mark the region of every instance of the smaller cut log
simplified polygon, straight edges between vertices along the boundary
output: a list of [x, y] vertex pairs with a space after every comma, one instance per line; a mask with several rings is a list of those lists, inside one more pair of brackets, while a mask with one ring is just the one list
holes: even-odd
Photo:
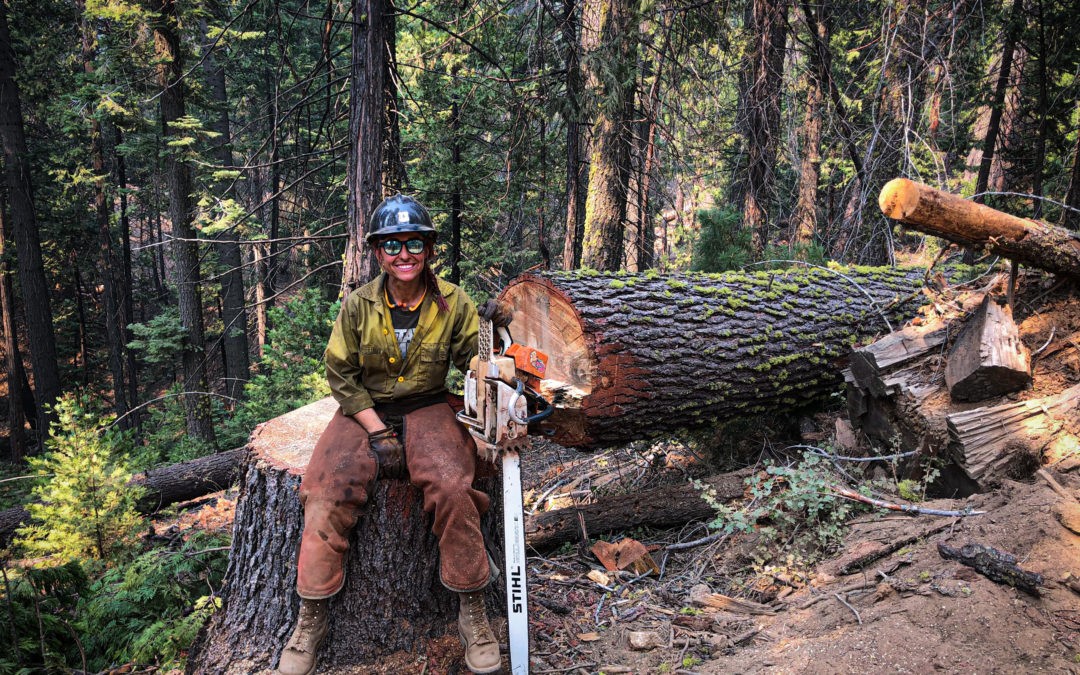
[[1000, 305], [987, 294], [950, 351], [945, 371], [946, 384], [953, 399], [963, 401], [982, 401], [992, 397], [1024, 389], [1032, 383], [1030, 352], [1021, 341], [1010, 307]]
[[[698, 520], [715, 518], [715, 508], [702, 497], [702, 490], [690, 483], [665, 486], [624, 495], [604, 498], [590, 504], [563, 508], [535, 514], [526, 519], [526, 543], [534, 549], [548, 548], [582, 538], [581, 523], [583, 518], [587, 534], [591, 537], [602, 533], [626, 531], [640, 526], [665, 527], [675, 526]], [[702, 483], [713, 491], [713, 498], [718, 501], [728, 501], [742, 497], [746, 492], [745, 479], [753, 473], [750, 468], [705, 479]]]
[[1080, 277], [1080, 234], [1035, 220], [1020, 218], [904, 178], [896, 178], [885, 184], [879, 196], [879, 206], [885, 215], [920, 231], [966, 245], [986, 246], [992, 253], [1028, 265], [1056, 273]]
[[1052, 453], [1055, 447], [1062, 444], [1076, 447], [1078, 439], [1074, 433], [1080, 423], [1080, 412], [1076, 409], [1080, 400], [1080, 385], [1075, 385], [1057, 395], [954, 413], [946, 416], [950, 439], [949, 452], [953, 459], [982, 490], [991, 487], [1003, 478], [1018, 479], [1030, 477], [1040, 465], [1044, 454]]

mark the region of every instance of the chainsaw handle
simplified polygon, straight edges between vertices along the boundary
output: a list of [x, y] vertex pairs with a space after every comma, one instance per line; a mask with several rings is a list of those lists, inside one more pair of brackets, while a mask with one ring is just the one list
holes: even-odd
[[503, 326], [498, 326], [496, 331], [502, 344], [500, 351], [498, 353], [501, 355], [506, 353], [506, 352], [513, 343], [511, 336], [507, 328]]
[[[526, 394], [524, 382], [518, 378], [514, 378], [515, 390], [510, 399], [508, 405], [508, 415], [512, 422], [526, 426], [534, 422], [539, 421], [548, 417], [554, 412], [554, 406], [539, 394], [530, 388]], [[545, 408], [534, 414], [521, 419], [517, 417], [515, 410], [517, 399], [524, 395], [538, 403], [542, 402]]]

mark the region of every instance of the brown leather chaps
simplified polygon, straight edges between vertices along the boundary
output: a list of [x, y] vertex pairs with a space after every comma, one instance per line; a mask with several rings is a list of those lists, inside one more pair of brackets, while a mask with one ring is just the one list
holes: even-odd
[[[434, 514], [433, 530], [439, 541], [441, 582], [452, 591], [463, 592], [481, 589], [489, 583], [491, 571], [480, 528], [480, 516], [488, 510], [489, 496], [473, 487], [477, 458], [474, 442], [459, 422], [449, 404], [439, 403], [405, 414], [404, 429], [406, 464], [412, 484], [422, 490], [425, 511]], [[298, 557], [297, 592], [302, 598], [317, 599], [334, 596], [344, 584], [344, 565], [350, 534], [372, 492], [377, 475], [377, 462], [363, 427], [339, 410], [319, 439], [301, 483], [300, 497], [304, 510], [304, 525]]]

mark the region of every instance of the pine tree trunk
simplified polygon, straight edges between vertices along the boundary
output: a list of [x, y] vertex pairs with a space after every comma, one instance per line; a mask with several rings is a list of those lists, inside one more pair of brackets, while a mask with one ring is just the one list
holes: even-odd
[[[217, 238], [221, 241], [217, 246], [219, 261], [222, 266], [220, 288], [222, 311], [223, 333], [222, 338], [225, 361], [226, 393], [234, 399], [241, 398], [244, 385], [250, 377], [247, 331], [247, 318], [244, 299], [242, 260], [237, 230], [223, 231]], [[210, 52], [204, 55], [203, 65], [207, 76], [211, 97], [218, 110], [210, 128], [219, 134], [217, 154], [222, 169], [230, 169], [234, 166], [228, 101], [224, 68], [217, 64], [214, 54]]]
[[[105, 311], [104, 319], [108, 354], [108, 363], [113, 385], [113, 408], [118, 418], [124, 417], [130, 408], [124, 372], [124, 359], [127, 342], [124, 338], [118, 288], [118, 278], [114, 239], [110, 223], [111, 211], [105, 178], [106, 174], [102, 127], [98, 119], [92, 118], [90, 126], [90, 159], [95, 175], [99, 177], [95, 182], [94, 193], [94, 209], [98, 235], [99, 257], [98, 265], [102, 280]], [[94, 43], [93, 27], [87, 17], [83, 16], [81, 29], [83, 70], [88, 76], [94, 73]], [[85, 10], [85, 0], [76, 0], [78, 15], [83, 15]]]
[[384, 0], [353, 0], [352, 67], [350, 93], [350, 157], [348, 173], [349, 200], [347, 221], [348, 237], [342, 286], [343, 297], [372, 278], [378, 270], [373, 253], [364, 243], [370, 215], [383, 197], [382, 175], [383, 157], [386, 134], [385, 104], [386, 43], [383, 16], [388, 8]]
[[[334, 399], [328, 398], [263, 424], [253, 433], [248, 460], [241, 479], [242, 493], [236, 511], [231, 554], [222, 595], [224, 604], [201, 633], [188, 657], [188, 673], [248, 673], [273, 666], [294, 625], [297, 609], [295, 558], [303, 522], [297, 491], [316, 441], [338, 407]], [[423, 511], [421, 493], [403, 480], [380, 480], [354, 531], [344, 587], [331, 601], [330, 631], [319, 654], [319, 672], [342, 672], [399, 650], [424, 653], [425, 640], [455, 632], [457, 600], [439, 581], [437, 543], [430, 531], [432, 518]], [[492, 508], [481, 522], [493, 559], [502, 560], [497, 531], [501, 507], [497, 502], [499, 494], [490, 478], [478, 478], [477, 485], [493, 496]], [[500, 583], [494, 583], [488, 590], [488, 611], [495, 616], [502, 605]]]
[[622, 266], [623, 242], [629, 183], [630, 119], [633, 100], [632, 89], [638, 28], [635, 22], [635, 12], [628, 0], [585, 0], [581, 33], [582, 54], [589, 55], [589, 68], [586, 85], [597, 100], [597, 110], [589, 143], [589, 176], [585, 210], [581, 262], [583, 266], [599, 270], [614, 271]]
[[13, 463], [21, 461], [26, 452], [25, 418], [21, 383], [25, 377], [17, 339], [11, 266], [5, 253], [7, 249], [7, 231], [4, 215], [4, 205], [0, 199], [0, 322], [2, 322], [8, 409], [9, 448], [8, 461]]
[[511, 331], [516, 341], [549, 354], [544, 392], [558, 410], [545, 424], [554, 434], [553, 441], [566, 446], [611, 445], [687, 428], [713, 425], [742, 417], [770, 414], [790, 415], [793, 409], [822, 402], [841, 388], [840, 366], [854, 341], [890, 327], [910, 314], [919, 303], [912, 293], [922, 286], [923, 271], [885, 268], [859, 271], [810, 270], [714, 275], [599, 275], [587, 272], [523, 275], [509, 285], [500, 296], [515, 308]]
[[36, 427], [45, 436], [54, 416], [49, 409], [60, 394], [60, 378], [49, 289], [42, 256], [39, 230], [35, 214], [28, 152], [25, 138], [19, 91], [15, 79], [16, 64], [8, 26], [7, 3], [0, 2], [0, 140], [3, 146], [4, 164], [11, 218], [11, 232], [16, 243], [17, 266], [30, 347], [30, 352], [38, 410]]
[[565, 226], [562, 269], [573, 270], [580, 266], [584, 223], [584, 195], [587, 182], [587, 176], [581, 154], [582, 143], [581, 104], [583, 81], [578, 49], [580, 44], [577, 27], [577, 0], [562, 0], [563, 13], [561, 18], [566, 84], [566, 108], [563, 115], [566, 128], [566, 194], [567, 212]]
[[780, 93], [783, 77], [783, 66], [787, 19], [787, 0], [753, 0], [750, 4], [749, 30], [752, 47], [748, 56], [740, 100], [739, 126], [746, 143], [746, 176], [742, 192], [743, 227], [751, 231], [753, 251], [760, 256], [769, 240], [772, 226], [769, 215], [769, 205], [774, 179], [776, 157], [780, 134]]
[[[173, 237], [171, 245], [181, 321], [185, 338], [182, 354], [184, 400], [187, 431], [194, 438], [212, 445], [216, 442], [208, 397], [201, 393], [207, 391], [205, 337], [204, 333], [200, 265], [196, 234], [192, 224], [193, 210], [191, 201], [192, 185], [190, 168], [178, 148], [166, 148], [166, 171], [169, 195], [169, 211]], [[182, 57], [180, 47], [175, 0], [160, 0], [158, 21], [154, 27], [155, 48], [159, 59], [158, 70], [159, 84], [162, 88], [160, 103], [164, 139], [165, 144], [181, 135], [171, 125], [185, 116], [185, 108]]]

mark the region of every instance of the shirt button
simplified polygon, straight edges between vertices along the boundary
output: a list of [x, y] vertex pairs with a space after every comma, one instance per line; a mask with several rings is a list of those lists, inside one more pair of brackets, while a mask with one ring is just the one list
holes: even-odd
[[393, 364], [396, 363], [396, 358], [394, 357], [389, 357], [389, 363]]
[[387, 335], [389, 331], [387, 331], [389, 330], [384, 328], [383, 330], [383, 334], [386, 335]]
[[397, 379], [398, 382], [403, 382], [405, 378], [403, 376], [399, 376]]

